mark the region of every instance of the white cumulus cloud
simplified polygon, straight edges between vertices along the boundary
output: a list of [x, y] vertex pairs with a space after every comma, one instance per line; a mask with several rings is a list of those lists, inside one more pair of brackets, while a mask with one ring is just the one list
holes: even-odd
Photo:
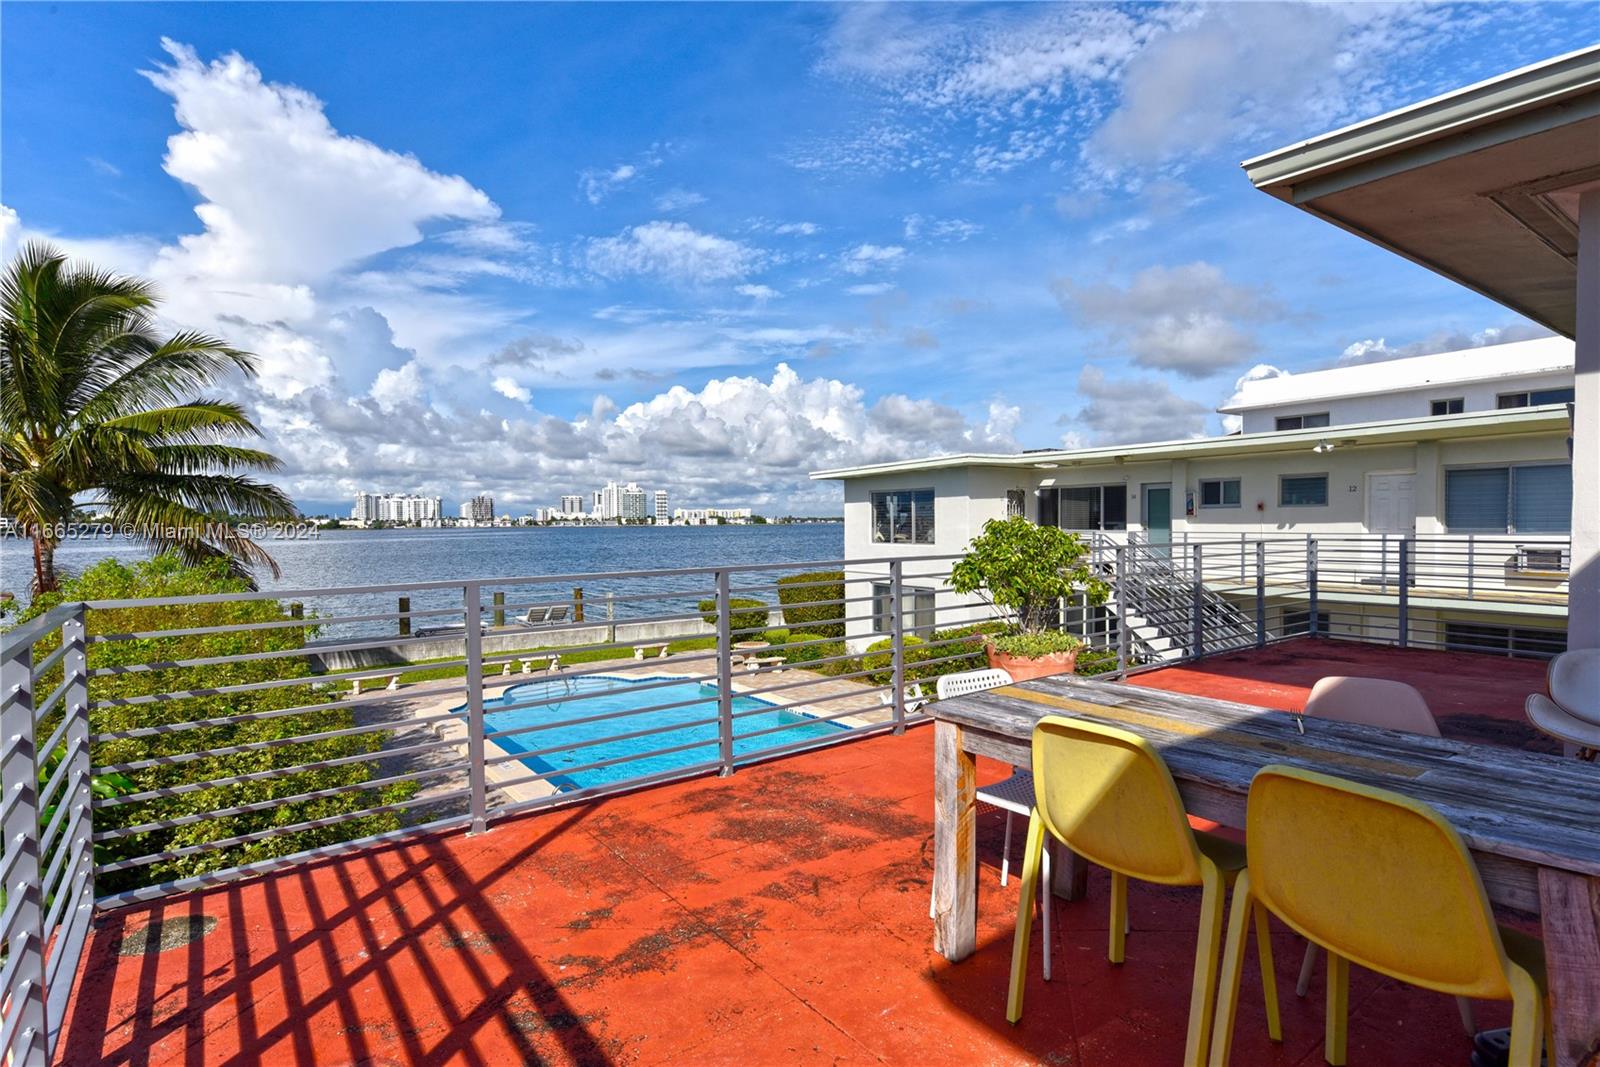
[[698, 231], [683, 222], [653, 221], [632, 228], [614, 237], [591, 239], [587, 247], [587, 263], [591, 270], [603, 276], [652, 275], [679, 282], [696, 284], [744, 277], [760, 265], [764, 257], [759, 250], [738, 241]]

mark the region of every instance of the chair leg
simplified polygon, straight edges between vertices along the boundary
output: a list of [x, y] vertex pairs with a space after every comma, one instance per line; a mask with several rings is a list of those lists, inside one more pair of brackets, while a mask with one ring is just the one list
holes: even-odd
[[1529, 975], [1517, 969], [1510, 973], [1513, 1007], [1507, 1067], [1540, 1067], [1546, 1028], [1545, 1007], [1537, 986]]
[[1258, 949], [1258, 957], [1266, 1011], [1269, 1037], [1272, 1041], [1281, 1043], [1283, 1039], [1276, 984], [1275, 969], [1272, 952], [1268, 914], [1264, 906], [1251, 906]]
[[1112, 871], [1111, 876], [1110, 913], [1108, 925], [1109, 935], [1108, 960], [1114, 964], [1122, 964], [1125, 958], [1125, 942], [1127, 927], [1127, 875]]
[[1349, 967], [1348, 960], [1330, 950], [1327, 954], [1327, 980], [1324, 1059], [1333, 1067], [1344, 1067], [1347, 1055], [1348, 1004], [1348, 989]]
[[1013, 1024], [1019, 1022], [1022, 1012], [1024, 986], [1035, 896], [1038, 890], [1045, 831], [1042, 819], [1035, 811], [1030, 817], [1023, 857], [1023, 880], [1018, 900], [1018, 911], [1014, 935], [1013, 954], [1007, 1002], [1007, 1021]]
[[1001, 876], [1000, 883], [1003, 888], [1008, 884], [1009, 866], [1009, 849], [1012, 832], [1013, 813], [1007, 809], [1005, 819], [1005, 829], [1003, 842]]
[[1227, 1067], [1236, 1017], [1244, 942], [1248, 934], [1251, 905], [1248, 872], [1239, 875], [1233, 890], [1231, 910], [1221, 962], [1209, 1057], [1210, 1067]]
[[1477, 1032], [1474, 1008], [1471, 1000], [1466, 997], [1457, 997], [1456, 1000], [1459, 1013], [1466, 1035], [1473, 1038]]
[[1222, 874], [1215, 865], [1202, 859], [1202, 898], [1184, 1062], [1185, 1067], [1202, 1067], [1206, 1062], [1213, 1021], [1224, 919], [1224, 889]]
[[1316, 944], [1308, 940], [1296, 986], [1296, 996], [1301, 997], [1306, 996], [1312, 976], [1319, 950]]
[[1043, 849], [1041, 866], [1042, 876], [1039, 897], [1039, 902], [1042, 915], [1042, 964], [1044, 980], [1048, 982], [1052, 979], [1051, 956], [1052, 941], [1051, 932], [1051, 915], [1053, 908], [1053, 894], [1050, 849], [1048, 845]]

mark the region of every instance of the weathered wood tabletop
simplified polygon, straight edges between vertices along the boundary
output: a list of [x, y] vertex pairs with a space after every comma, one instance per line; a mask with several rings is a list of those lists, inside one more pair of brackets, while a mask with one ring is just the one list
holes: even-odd
[[[1270, 763], [1293, 764], [1403, 793], [1432, 805], [1454, 825], [1474, 854], [1491, 900], [1501, 906], [1540, 916], [1546, 946], [1559, 1067], [1600, 1066], [1600, 766], [1569, 759], [1318, 719], [1305, 719], [1303, 734], [1294, 716], [1225, 701], [1122, 684], [1056, 676], [935, 703], [935, 948], [952, 961], [963, 959], [976, 948], [975, 754], [1027, 767], [1032, 727], [1046, 713], [1080, 717], [1133, 731], [1156, 746], [1172, 771], [1189, 812], [1242, 829], [1248, 785], [1258, 769]], [[1057, 860], [1059, 890], [1069, 898], [1082, 883], [1082, 865]]]

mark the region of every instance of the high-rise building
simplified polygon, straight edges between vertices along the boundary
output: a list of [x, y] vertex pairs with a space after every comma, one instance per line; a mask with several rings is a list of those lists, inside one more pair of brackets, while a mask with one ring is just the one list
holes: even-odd
[[352, 520], [361, 523], [369, 523], [378, 519], [377, 495], [366, 492], [358, 492], [355, 497], [354, 505], [351, 515]]
[[653, 517], [656, 525], [667, 525], [670, 520], [670, 513], [668, 509], [668, 495], [665, 489], [656, 489], [653, 495]]
[[630, 483], [620, 490], [619, 517], [626, 521], [643, 521], [647, 516], [647, 493], [636, 484]]
[[568, 494], [560, 496], [560, 515], [567, 516], [578, 516], [584, 514], [583, 497], [579, 494]]
[[353, 520], [363, 523], [381, 522], [410, 524], [437, 523], [442, 515], [442, 498], [403, 493], [378, 494], [362, 492], [356, 495], [352, 516]]
[[465, 523], [476, 525], [481, 524], [488, 525], [493, 524], [495, 518], [494, 503], [493, 497], [488, 494], [480, 494], [470, 500], [463, 502], [460, 507], [460, 519]]

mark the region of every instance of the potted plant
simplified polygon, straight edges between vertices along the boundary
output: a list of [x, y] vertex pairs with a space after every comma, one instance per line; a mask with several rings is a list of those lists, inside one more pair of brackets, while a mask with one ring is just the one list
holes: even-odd
[[1009, 632], [991, 638], [986, 647], [989, 666], [1006, 670], [1018, 680], [1072, 672], [1082, 640], [1057, 628], [1060, 600], [1083, 593], [1093, 605], [1105, 603], [1110, 587], [1093, 573], [1087, 563], [1090, 547], [1077, 535], [1054, 527], [1037, 525], [1022, 517], [989, 520], [951, 571], [949, 586], [958, 593], [981, 595], [1009, 626]]

